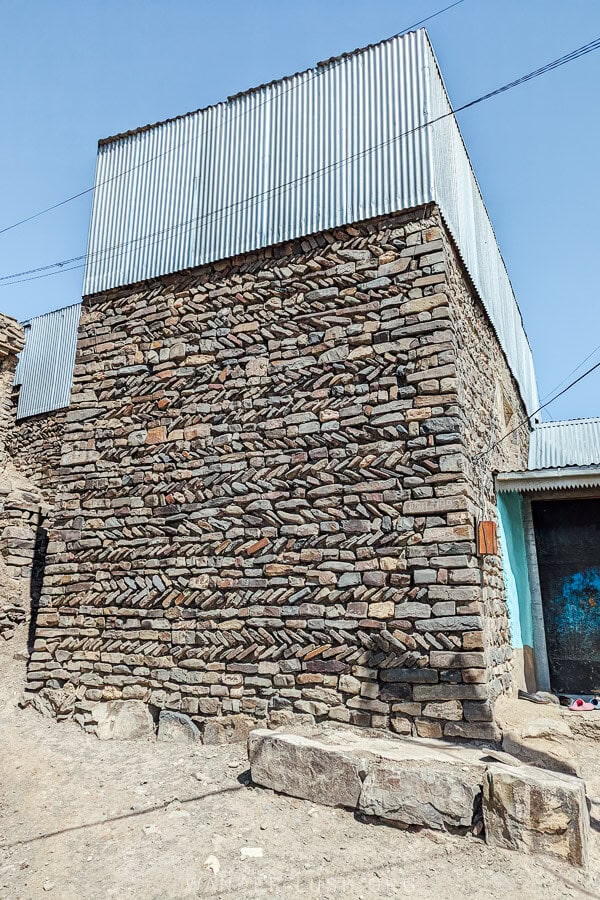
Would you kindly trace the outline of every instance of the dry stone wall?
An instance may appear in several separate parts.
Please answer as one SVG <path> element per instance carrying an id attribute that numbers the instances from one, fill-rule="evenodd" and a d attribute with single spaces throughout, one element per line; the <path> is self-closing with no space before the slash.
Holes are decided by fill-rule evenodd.
<path id="1" fill-rule="evenodd" d="M 15 409 L 12 392 L 17 356 L 24 344 L 23 330 L 15 320 L 0 313 L 0 638 L 10 638 L 16 627 L 26 621 L 32 606 L 38 600 L 41 587 L 41 573 L 36 563 L 41 547 L 40 525 L 47 510 L 41 494 L 16 468 L 12 452 L 11 440 L 15 430 Z"/>
<path id="2" fill-rule="evenodd" d="M 71 408 L 66 416 L 57 505 L 49 550 L 49 563 L 28 680 L 29 691 L 75 686 L 78 718 L 85 724 L 98 701 L 141 699 L 159 709 L 187 712 L 202 729 L 211 717 L 243 714 L 279 722 L 294 714 L 425 735 L 496 736 L 488 713 L 498 674 L 488 675 L 495 607 L 503 605 L 500 583 L 475 554 L 476 497 L 469 455 L 478 444 L 469 429 L 489 408 L 464 413 L 461 402 L 486 403 L 490 378 L 512 386 L 501 352 L 492 349 L 485 391 L 476 386 L 481 361 L 467 338 L 472 331 L 494 348 L 495 337 L 459 267 L 437 208 L 430 207 L 349 226 L 253 254 L 86 299 L 82 314 Z"/>
<path id="3" fill-rule="evenodd" d="M 14 424 L 7 437 L 6 446 L 9 454 L 19 472 L 41 490 L 48 505 L 53 505 L 56 494 L 58 474 L 60 465 L 62 443 L 65 424 L 66 411 L 64 409 L 33 417 L 19 420 Z M 16 406 L 18 395 L 14 392 L 13 405 Z"/>
<path id="4" fill-rule="evenodd" d="M 498 521 L 494 475 L 500 471 L 519 471 L 527 468 L 529 436 L 526 414 L 517 385 L 511 374 L 498 341 L 450 237 L 445 233 L 444 238 L 447 267 L 448 294 L 455 341 L 459 410 L 462 434 L 466 452 L 463 457 L 465 482 L 464 487 L 473 521 Z M 450 564 L 446 599 L 462 603 L 464 610 L 481 616 L 483 629 L 463 636 L 464 651 L 484 654 L 484 668 L 470 669 L 468 655 L 457 655 L 455 665 L 462 666 L 463 680 L 469 683 L 487 683 L 489 701 L 482 705 L 463 704 L 464 721 L 446 727 L 446 734 L 458 737 L 478 736 L 487 729 L 491 735 L 495 729 L 482 723 L 493 721 L 493 701 L 512 687 L 512 648 L 499 545 L 496 553 L 489 553 L 478 559 L 471 551 L 466 557 L 467 569 L 463 569 L 458 555 Z"/>

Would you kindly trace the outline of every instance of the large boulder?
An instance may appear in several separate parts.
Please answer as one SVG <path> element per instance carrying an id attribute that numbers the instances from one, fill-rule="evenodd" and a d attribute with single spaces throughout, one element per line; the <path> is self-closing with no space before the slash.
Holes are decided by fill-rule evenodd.
<path id="1" fill-rule="evenodd" d="M 575 758 L 575 743 L 570 729 L 566 722 L 560 720 L 539 718 L 527 723 L 504 730 L 502 746 L 504 750 L 526 763 L 533 766 L 575 776 L 580 776 L 580 768 Z"/>
<path id="2" fill-rule="evenodd" d="M 201 740 L 201 732 L 188 715 L 178 712 L 166 710 L 161 710 L 159 717 L 157 739 L 161 742 L 169 742 L 189 744 L 197 742 Z"/>
<path id="3" fill-rule="evenodd" d="M 503 733 L 502 749 L 526 763 L 540 768 L 577 776 L 581 773 L 576 760 L 576 748 L 571 727 L 575 713 L 569 713 L 567 723 L 564 709 L 555 703 L 538 706 L 524 700 L 504 696 L 497 699 L 494 709 L 495 718 Z"/>
<path id="4" fill-rule="evenodd" d="M 511 768 L 493 764 L 488 767 L 483 784 L 483 812 L 486 841 L 491 846 L 528 852 L 543 853 L 576 866 L 586 866 L 589 829 L 589 820 L 584 781 L 571 776 L 525 767 Z"/>
<path id="5" fill-rule="evenodd" d="M 152 740 L 155 735 L 155 727 L 153 718 L 147 704 L 141 701 L 133 700 L 114 700 L 95 704 L 90 711 L 90 721 L 91 729 L 100 740 Z"/>
<path id="6" fill-rule="evenodd" d="M 274 732 L 264 728 L 251 732 L 248 743 L 248 750 L 253 782 L 282 793 L 330 806 L 337 806 L 356 809 L 359 799 L 365 767 L 360 758 L 337 747 L 303 735 Z"/>

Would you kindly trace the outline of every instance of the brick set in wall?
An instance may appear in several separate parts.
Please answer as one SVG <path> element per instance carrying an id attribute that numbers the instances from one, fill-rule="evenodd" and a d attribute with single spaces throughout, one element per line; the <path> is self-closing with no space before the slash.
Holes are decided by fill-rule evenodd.
<path id="1" fill-rule="evenodd" d="M 459 266 L 436 207 L 431 207 L 346 227 L 228 261 L 86 299 L 84 303 L 71 408 L 66 417 L 58 496 L 36 642 L 28 673 L 29 691 L 75 685 L 80 719 L 98 700 L 140 698 L 159 708 L 187 711 L 201 726 L 207 717 L 240 713 L 282 720 L 288 712 L 423 735 L 494 737 L 489 701 L 503 688 L 507 667 L 496 655 L 506 619 L 497 559 L 482 564 L 475 554 L 474 524 L 480 500 L 468 456 L 498 424 L 489 398 L 498 382 L 520 415 L 519 399 L 492 331 Z M 523 447 L 504 444 L 493 457 L 513 467 Z M 469 335 L 487 347 L 482 356 Z M 480 406 L 465 412 L 465 400 Z"/>

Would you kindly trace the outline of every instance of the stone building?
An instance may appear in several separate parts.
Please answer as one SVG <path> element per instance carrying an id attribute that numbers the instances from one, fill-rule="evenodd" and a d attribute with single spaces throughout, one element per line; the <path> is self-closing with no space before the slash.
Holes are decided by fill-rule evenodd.
<path id="1" fill-rule="evenodd" d="M 28 672 L 28 690 L 34 693 L 72 686 L 77 720 L 92 728 L 101 702 L 138 699 L 156 710 L 186 712 L 198 725 L 239 714 L 280 722 L 296 714 L 429 736 L 495 739 L 494 700 L 516 684 L 504 571 L 498 542 L 495 473 L 526 470 L 529 433 L 525 424 L 538 407 L 531 355 L 512 289 L 426 34 L 422 30 L 321 64 L 314 69 L 231 98 L 226 103 L 101 141 L 71 401 L 56 430 L 62 452 L 56 472 L 45 581 Z M 16 430 L 26 445 L 29 419 Z"/>
<path id="2" fill-rule="evenodd" d="M 16 627 L 24 623 L 39 601 L 45 541 L 44 525 L 48 507 L 41 490 L 21 472 L 13 455 L 12 442 L 16 433 L 15 412 L 13 401 L 13 385 L 18 355 L 24 347 L 23 328 L 14 320 L 0 313 L 0 639 L 11 637 Z"/>

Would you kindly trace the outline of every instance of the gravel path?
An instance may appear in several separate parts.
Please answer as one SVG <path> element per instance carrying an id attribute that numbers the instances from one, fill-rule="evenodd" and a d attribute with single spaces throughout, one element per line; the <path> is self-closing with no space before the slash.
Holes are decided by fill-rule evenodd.
<path id="1" fill-rule="evenodd" d="M 348 812 L 284 797 L 248 785 L 245 747 L 184 747 L 162 744 L 98 741 L 72 724 L 57 724 L 28 709 L 18 709 L 24 663 L 14 658 L 18 645 L 14 639 L 0 647 L 0 899 L 54 897 L 61 900 L 103 898 L 348 898 L 487 898 L 600 897 L 599 831 L 593 830 L 593 867 L 589 876 L 543 858 L 490 850 L 478 840 L 424 831 L 416 833 L 361 823 Z M 594 774 L 588 790 L 600 800 L 596 749 L 588 747 L 586 767 Z M 600 821 L 600 804 L 593 803 L 592 816 Z M 248 848 L 263 850 L 261 855 L 248 854 Z"/>

